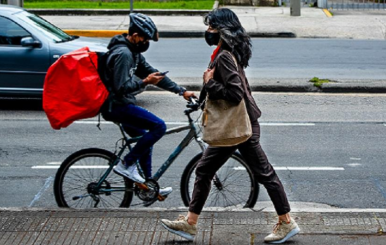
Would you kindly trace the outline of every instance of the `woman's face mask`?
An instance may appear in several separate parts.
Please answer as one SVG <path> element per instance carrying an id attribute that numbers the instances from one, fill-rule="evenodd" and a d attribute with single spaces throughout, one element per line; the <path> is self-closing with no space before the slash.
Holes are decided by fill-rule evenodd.
<path id="1" fill-rule="evenodd" d="M 205 33 L 205 40 L 209 46 L 218 45 L 218 44 L 220 40 L 220 36 L 219 32 L 215 32 L 209 31 L 207 30 Z"/>

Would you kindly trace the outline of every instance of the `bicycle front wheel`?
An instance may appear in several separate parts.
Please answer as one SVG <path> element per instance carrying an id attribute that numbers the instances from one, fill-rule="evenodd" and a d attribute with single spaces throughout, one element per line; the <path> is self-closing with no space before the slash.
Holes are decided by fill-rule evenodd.
<path id="1" fill-rule="evenodd" d="M 104 177 L 107 173 L 107 171 L 116 158 L 115 154 L 102 149 L 92 148 L 78 151 L 68 157 L 61 165 L 56 175 L 54 183 L 54 194 L 59 207 L 66 207 L 82 209 L 87 208 L 102 208 L 129 207 L 132 200 L 133 192 L 133 182 L 111 172 L 108 176 Z M 97 186 L 101 181 L 101 186 Z"/>
<path id="2" fill-rule="evenodd" d="M 239 153 L 234 153 L 221 168 L 217 171 L 212 183 L 211 190 L 206 202 L 205 207 L 220 207 L 243 208 L 253 208 L 257 200 L 259 192 L 259 185 L 248 165 L 244 161 Z M 181 180 L 181 196 L 185 206 L 188 206 L 191 199 L 196 177 L 195 172 L 198 163 L 202 156 L 201 152 L 191 160 L 184 171 Z"/>

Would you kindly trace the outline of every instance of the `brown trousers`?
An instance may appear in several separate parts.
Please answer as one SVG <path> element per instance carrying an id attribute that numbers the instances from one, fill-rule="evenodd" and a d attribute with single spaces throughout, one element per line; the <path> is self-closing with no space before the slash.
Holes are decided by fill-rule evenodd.
<path id="1" fill-rule="evenodd" d="M 211 186 L 211 182 L 218 169 L 227 161 L 234 151 L 238 149 L 246 162 L 250 167 L 257 180 L 260 184 L 264 185 L 274 205 L 276 211 L 279 216 L 288 213 L 290 210 L 290 206 L 288 201 L 282 184 L 272 166 L 269 162 L 260 144 L 260 126 L 257 120 L 252 125 L 253 134 L 249 140 L 236 146 L 228 147 L 208 147 L 200 160 L 196 169 L 196 178 L 191 201 L 189 207 L 189 211 L 200 215 L 210 191 Z"/>

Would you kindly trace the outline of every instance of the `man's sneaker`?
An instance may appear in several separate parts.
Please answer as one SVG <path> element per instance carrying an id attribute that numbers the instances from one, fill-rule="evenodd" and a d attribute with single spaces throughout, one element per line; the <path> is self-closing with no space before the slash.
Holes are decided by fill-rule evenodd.
<path id="1" fill-rule="evenodd" d="M 172 187 L 163 187 L 165 188 L 160 188 L 159 190 L 159 194 L 162 196 L 166 197 L 167 196 L 173 191 Z"/>
<path id="2" fill-rule="evenodd" d="M 161 224 L 169 231 L 186 239 L 190 241 L 193 241 L 197 231 L 196 225 L 190 225 L 187 221 L 187 217 L 183 216 L 184 215 L 179 215 L 179 217 L 176 221 L 172 221 L 165 219 L 161 219 Z"/>
<path id="3" fill-rule="evenodd" d="M 128 167 L 124 165 L 123 161 L 121 161 L 116 165 L 118 166 L 115 166 L 113 171 L 117 174 L 130 179 L 138 183 L 145 183 L 146 180 L 139 174 L 137 167 L 135 163 L 129 166 Z"/>
<path id="4" fill-rule="evenodd" d="M 265 242 L 270 243 L 276 244 L 283 243 L 293 236 L 297 234 L 300 230 L 296 222 L 291 218 L 290 224 L 284 221 L 278 222 L 275 226 L 273 232 L 264 239 Z"/>

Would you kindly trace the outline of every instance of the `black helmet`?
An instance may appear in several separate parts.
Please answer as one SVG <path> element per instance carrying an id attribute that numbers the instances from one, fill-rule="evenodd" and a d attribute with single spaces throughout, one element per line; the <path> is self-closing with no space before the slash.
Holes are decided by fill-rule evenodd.
<path id="1" fill-rule="evenodd" d="M 129 15 L 130 17 L 130 28 L 133 24 L 134 25 L 144 33 L 148 39 L 155 41 L 158 41 L 158 32 L 156 27 L 154 23 L 151 19 L 151 18 L 143 14 L 139 13 L 133 13 Z"/>

